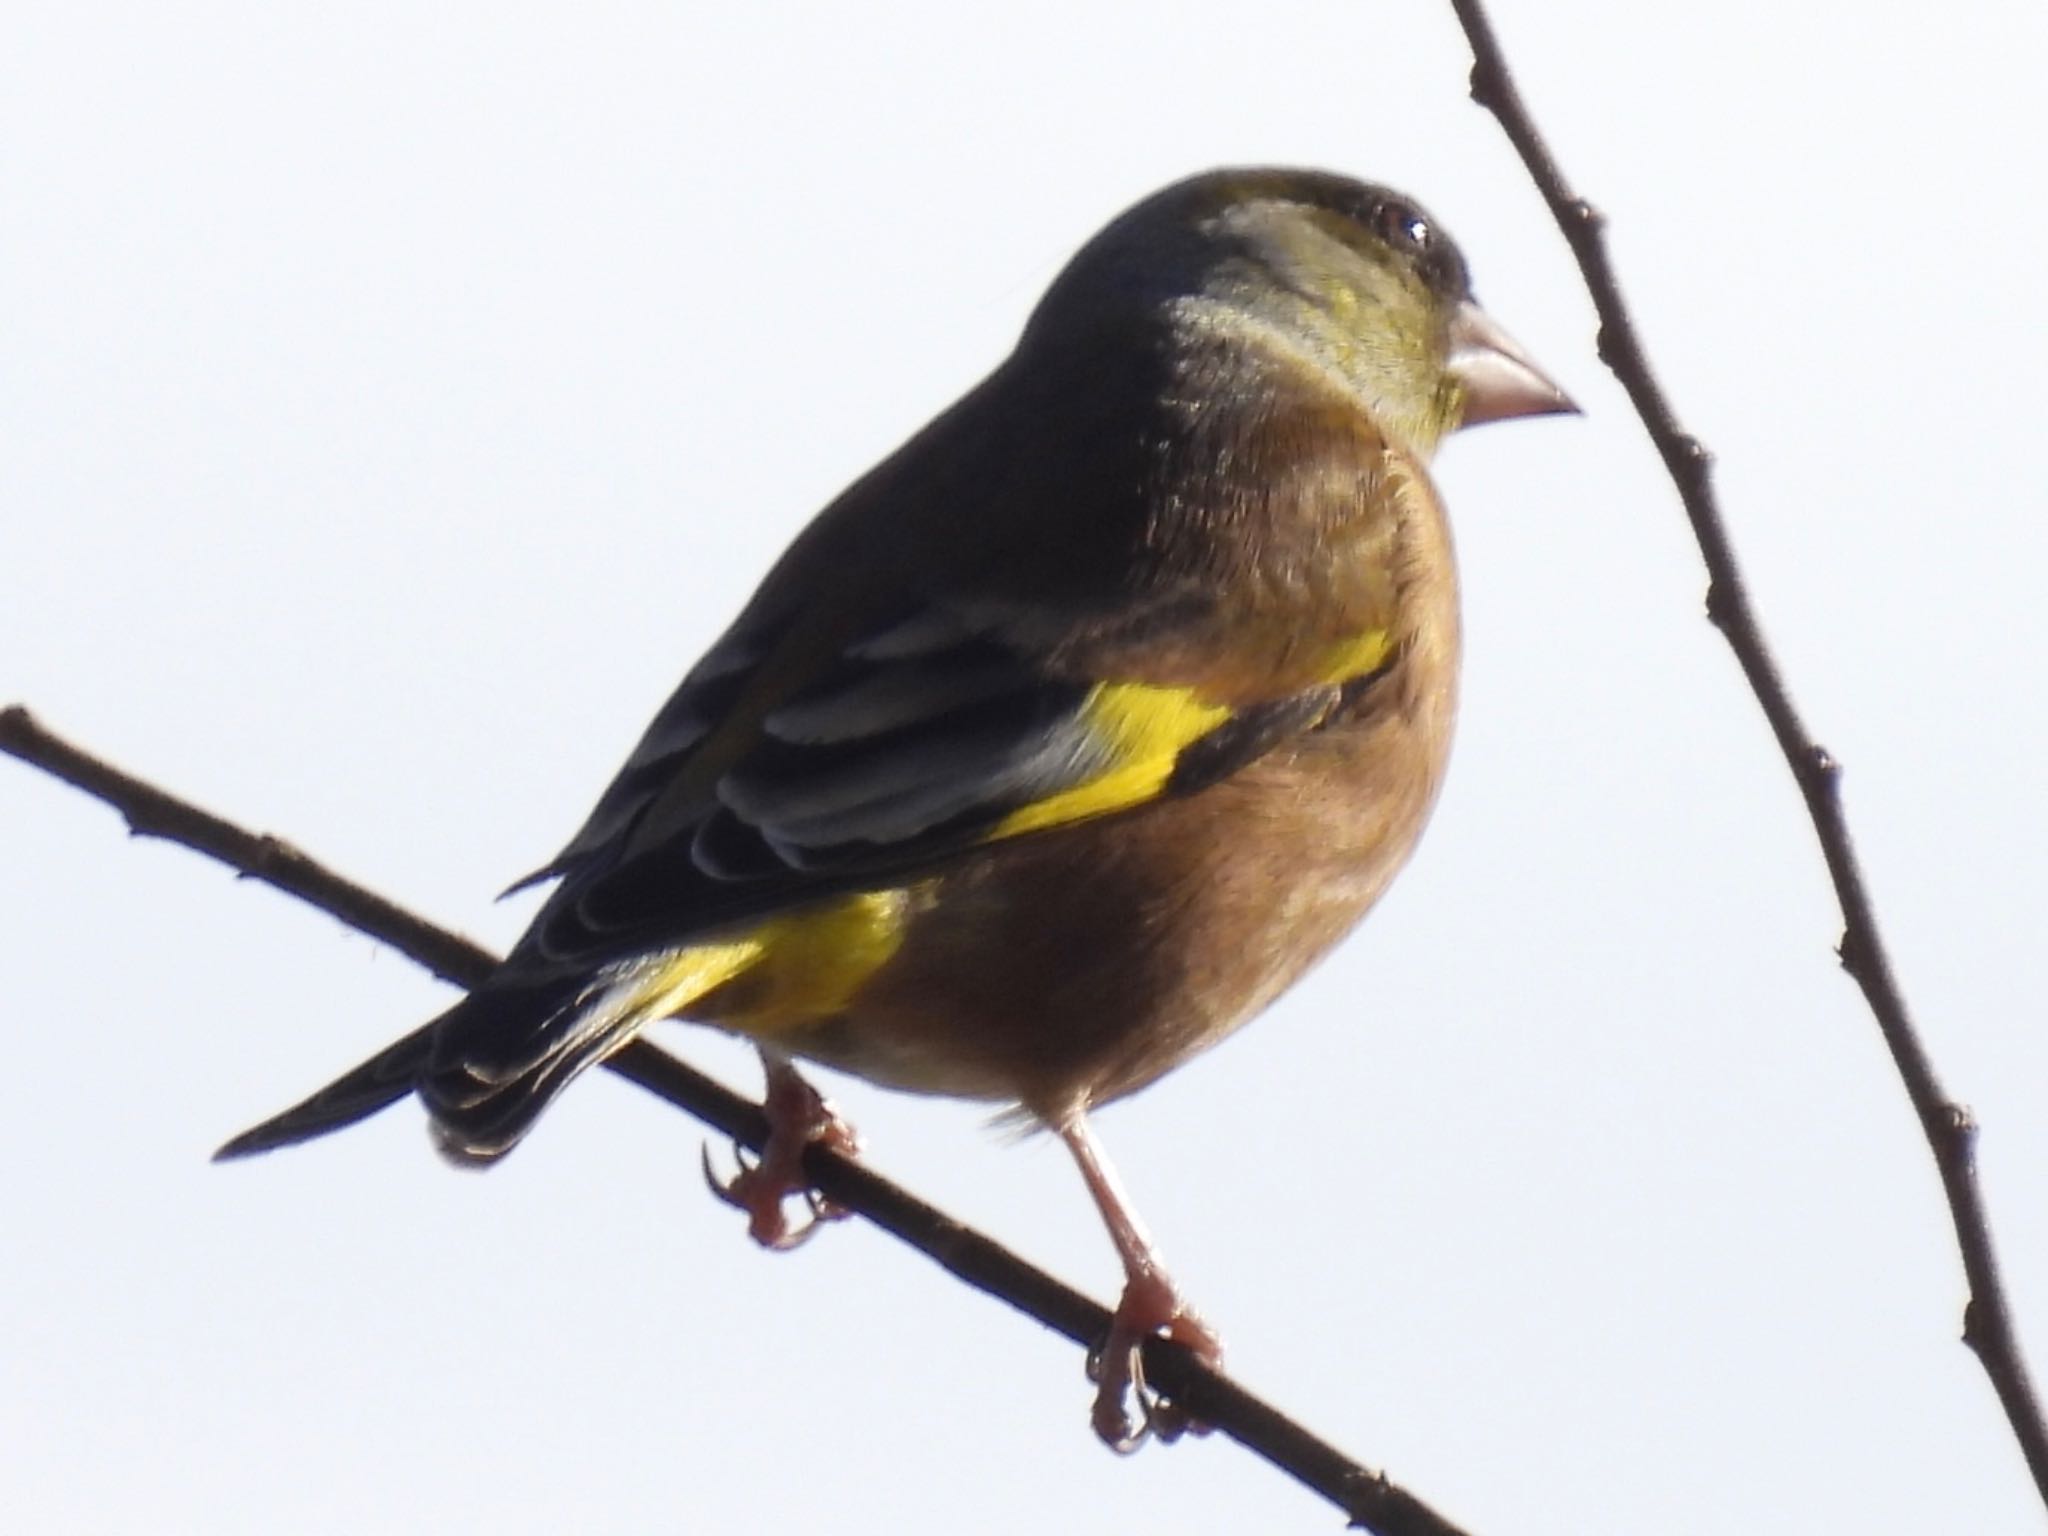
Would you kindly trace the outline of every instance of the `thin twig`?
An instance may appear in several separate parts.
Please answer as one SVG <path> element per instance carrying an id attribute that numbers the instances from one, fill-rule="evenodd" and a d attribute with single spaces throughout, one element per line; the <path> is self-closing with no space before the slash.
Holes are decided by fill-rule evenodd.
<path id="1" fill-rule="evenodd" d="M 1682 429 L 1651 370 L 1606 251 L 1601 214 L 1571 190 L 1521 99 L 1480 0 L 1450 0 L 1474 53 L 1471 97 L 1499 120 L 1573 251 L 1600 321 L 1598 353 L 1623 386 L 1676 485 L 1709 573 L 1706 613 L 1731 646 L 1805 799 L 1844 919 L 1838 957 L 1867 1000 L 1937 1164 L 1970 1290 L 1961 1331 L 1993 1385 L 2044 1503 L 2048 1503 L 2048 1432 L 2017 1338 L 1987 1217 L 1975 1181 L 1976 1120 L 1942 1089 L 1900 993 L 1854 847 L 1842 803 L 1840 762 L 1813 739 L 1795 708 L 1758 622 L 1719 511 L 1711 480 L 1711 454 Z"/>
<path id="2" fill-rule="evenodd" d="M 183 845 L 331 915 L 459 986 L 473 987 L 497 965 L 495 956 L 337 874 L 277 837 L 252 833 L 82 751 L 44 729 L 23 706 L 0 708 L 0 749 L 112 806 L 135 833 Z M 1464 1536 L 1460 1529 L 1383 1476 L 1371 1473 L 1272 1407 L 1162 1337 L 1145 1344 L 1145 1377 L 1188 1411 L 1335 1504 L 1354 1526 L 1384 1536 Z M 814 1144 L 805 1155 L 805 1171 L 819 1192 L 927 1255 L 969 1285 L 1007 1303 L 1086 1349 L 1106 1336 L 1111 1317 L 1104 1307 L 867 1168 Z M 768 1131 L 760 1108 L 646 1041 L 636 1041 L 608 1059 L 607 1067 L 758 1153 Z"/>

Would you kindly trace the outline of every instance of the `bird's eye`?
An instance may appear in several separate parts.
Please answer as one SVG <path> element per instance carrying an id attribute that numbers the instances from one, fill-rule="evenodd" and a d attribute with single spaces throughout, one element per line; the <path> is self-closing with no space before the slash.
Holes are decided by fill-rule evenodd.
<path id="1" fill-rule="evenodd" d="M 1463 298 L 1469 295 L 1469 283 L 1462 257 L 1451 239 L 1416 206 L 1398 197 L 1388 197 L 1374 206 L 1369 225 L 1391 250 L 1405 258 L 1432 291 L 1449 298 Z"/>
<path id="2" fill-rule="evenodd" d="M 1388 200 L 1377 209 L 1379 232 L 1390 244 L 1420 256 L 1431 252 L 1434 242 L 1434 231 L 1428 220 L 1415 208 L 1398 200 Z"/>

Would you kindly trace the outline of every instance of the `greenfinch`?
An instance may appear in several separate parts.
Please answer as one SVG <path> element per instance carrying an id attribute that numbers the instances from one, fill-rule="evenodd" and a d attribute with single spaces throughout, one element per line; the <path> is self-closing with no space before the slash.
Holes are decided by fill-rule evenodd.
<path id="1" fill-rule="evenodd" d="M 724 1188 L 762 1242 L 785 1247 L 801 1234 L 783 1216 L 809 1142 L 856 1143 L 792 1064 L 804 1057 L 898 1089 L 992 1101 L 1063 1138 L 1107 1224 L 1127 1280 L 1096 1369 L 1095 1428 L 1119 1447 L 1141 1434 L 1126 1410 L 1142 1339 L 1161 1330 L 1215 1363 L 1221 1344 L 1176 1289 L 1089 1128 L 1090 1111 L 1146 1086 L 1261 1011 L 1361 919 L 1409 856 L 1436 796 L 1453 733 L 1460 619 L 1450 531 L 1425 466 L 1442 437 L 1462 426 L 1574 407 L 1474 302 L 1461 252 L 1419 205 L 1387 189 L 1324 172 L 1247 168 L 1196 175 L 1142 200 L 1087 243 L 1051 284 L 1007 361 L 816 516 L 662 708 L 578 832 L 530 881 L 555 888 L 495 974 L 428 1025 L 221 1151 L 236 1157 L 321 1135 L 417 1093 L 447 1157 L 484 1165 L 509 1152 L 568 1083 L 658 1020 L 686 1017 L 748 1037 L 767 1062 L 771 1140 Z"/>

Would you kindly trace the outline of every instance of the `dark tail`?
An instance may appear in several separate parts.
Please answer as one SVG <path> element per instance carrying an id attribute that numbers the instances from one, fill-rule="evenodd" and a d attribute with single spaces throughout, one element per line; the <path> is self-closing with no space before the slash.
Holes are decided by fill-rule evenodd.
<path id="1" fill-rule="evenodd" d="M 301 1103 L 232 1139 L 215 1154 L 216 1161 L 240 1158 L 324 1135 L 364 1119 L 416 1091 L 431 1116 L 437 1146 L 450 1160 L 465 1164 L 492 1163 L 522 1138 L 551 1100 L 575 1077 L 629 1040 L 645 1017 L 593 995 L 585 980 L 575 978 L 537 983 L 488 983 L 431 1021 Z"/>
<path id="2" fill-rule="evenodd" d="M 479 991 L 441 1022 L 419 1082 L 419 1092 L 430 1114 L 438 1150 L 451 1161 L 466 1165 L 488 1164 L 507 1154 L 530 1129 L 543 1110 L 573 1079 L 631 1038 L 645 1019 L 607 1005 L 606 989 L 580 977 L 562 981 Z"/>
<path id="3" fill-rule="evenodd" d="M 300 1103 L 231 1139 L 214 1154 L 215 1162 L 236 1159 L 319 1137 L 367 1118 L 409 1094 L 430 1054 L 434 1035 L 446 1014 L 413 1032 Z"/>

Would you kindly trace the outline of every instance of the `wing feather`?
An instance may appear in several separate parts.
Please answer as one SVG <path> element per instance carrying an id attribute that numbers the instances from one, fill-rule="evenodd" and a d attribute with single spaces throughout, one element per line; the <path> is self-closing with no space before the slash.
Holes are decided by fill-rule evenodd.
<path id="1" fill-rule="evenodd" d="M 1069 680 L 983 621 L 930 604 L 842 637 L 829 657 L 779 698 L 762 699 L 763 681 L 788 665 L 769 651 L 728 640 L 676 691 L 587 824 L 549 870 L 568 876 L 521 945 L 524 960 L 583 968 L 736 925 L 782 908 L 883 881 L 911 879 L 966 847 L 1115 812 L 1175 790 L 1176 763 L 1199 742 L 1219 737 L 1180 788 L 1212 782 L 1324 713 L 1329 687 L 1320 684 L 1294 706 L 1260 709 L 1254 726 L 1231 724 L 1243 714 L 1185 687 Z M 704 772 L 701 744 L 717 740 L 717 772 Z M 659 803 L 663 831 L 648 835 L 649 809 Z M 1360 658 L 1380 656 L 1378 645 L 1353 648 Z"/>

